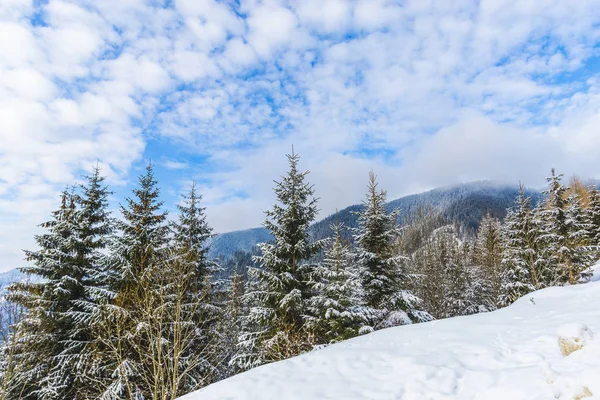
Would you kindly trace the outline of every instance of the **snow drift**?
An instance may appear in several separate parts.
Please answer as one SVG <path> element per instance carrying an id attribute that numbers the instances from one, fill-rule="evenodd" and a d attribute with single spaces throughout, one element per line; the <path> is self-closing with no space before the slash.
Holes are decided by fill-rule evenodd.
<path id="1" fill-rule="evenodd" d="M 522 400 L 573 399 L 600 399 L 600 266 L 590 283 L 567 287 L 548 288 L 525 296 L 509 307 L 495 312 L 386 329 L 287 360 L 257 368 L 184 396 L 181 400 L 233 399 L 237 400 L 326 399 L 399 399 L 410 400 L 432 399 Z M 583 346 L 563 357 L 559 344 L 566 331 L 568 337 L 584 332 Z"/>

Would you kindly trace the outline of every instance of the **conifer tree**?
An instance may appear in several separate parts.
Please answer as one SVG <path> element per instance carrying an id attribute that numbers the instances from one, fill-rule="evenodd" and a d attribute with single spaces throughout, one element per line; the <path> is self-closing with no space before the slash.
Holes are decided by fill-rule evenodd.
<path id="1" fill-rule="evenodd" d="M 69 373 L 62 367 L 60 357 L 70 339 L 73 321 L 68 312 L 72 309 L 73 300 L 83 297 L 83 287 L 79 278 L 85 273 L 76 262 L 75 218 L 76 208 L 74 194 L 66 190 L 61 194 L 61 207 L 52 213 L 52 219 L 40 225 L 47 232 L 34 237 L 40 250 L 34 251 L 25 251 L 26 257 L 33 265 L 21 269 L 24 274 L 40 276 L 44 280 L 33 283 L 16 283 L 10 289 L 9 300 L 25 308 L 27 312 L 12 331 L 18 331 L 19 335 L 13 342 L 13 369 L 10 382 L 5 384 L 9 398 L 64 399 L 71 395 L 70 389 L 75 378 L 73 373 Z"/>
<path id="2" fill-rule="evenodd" d="M 160 192 L 155 179 L 152 164 L 148 164 L 145 173 L 139 177 L 139 187 L 133 190 L 134 198 L 126 198 L 127 206 L 121 206 L 122 220 L 116 224 L 120 234 L 113 239 L 111 246 L 111 258 L 107 272 L 109 283 L 109 289 L 113 292 L 114 300 L 103 308 L 103 317 L 97 324 L 104 352 L 111 355 L 102 358 L 102 365 L 97 366 L 100 384 L 98 397 L 113 398 L 143 398 L 148 389 L 143 378 L 145 365 L 139 341 L 143 334 L 138 329 L 149 325 L 139 325 L 144 316 L 140 303 L 152 301 L 148 291 L 154 289 L 149 286 L 153 275 L 167 259 L 165 250 L 168 243 L 169 228 L 166 224 L 167 213 L 161 211 L 162 203 L 159 199 Z"/>
<path id="3" fill-rule="evenodd" d="M 351 338 L 366 330 L 367 319 L 359 306 L 361 299 L 361 286 L 355 269 L 352 263 L 354 258 L 349 246 L 343 243 L 341 237 L 343 224 L 337 222 L 330 225 L 334 236 L 329 246 L 326 250 L 323 261 L 316 266 L 311 277 L 311 290 L 315 293 L 309 302 L 308 310 L 310 315 L 307 320 L 307 326 L 314 332 L 319 343 L 328 344 Z"/>
<path id="4" fill-rule="evenodd" d="M 238 338 L 241 331 L 241 320 L 248 312 L 243 296 L 245 292 L 245 281 L 244 276 L 240 273 L 239 264 L 234 269 L 234 271 L 229 280 L 226 291 L 226 296 L 227 300 L 224 308 L 223 315 L 218 324 L 218 330 L 220 338 L 218 342 L 218 377 L 223 379 L 240 372 L 240 368 L 233 363 L 228 363 L 236 355 L 236 347 Z"/>
<path id="5" fill-rule="evenodd" d="M 567 189 L 561 182 L 562 174 L 556 174 L 554 169 L 551 170 L 551 176 L 546 179 L 550 187 L 543 193 L 547 196 L 545 203 L 537 208 L 534 214 L 534 224 L 538 227 L 539 231 L 537 238 L 537 244 L 540 249 L 540 256 L 536 262 L 536 268 L 540 274 L 540 279 L 542 287 L 565 283 L 569 280 L 569 269 L 567 265 L 568 255 L 568 249 L 567 245 L 569 230 L 567 223 L 566 208 L 566 202 L 564 194 Z"/>
<path id="6" fill-rule="evenodd" d="M 105 257 L 103 252 L 106 246 L 106 239 L 113 229 L 108 209 L 108 188 L 102 184 L 104 180 L 97 166 L 91 175 L 86 177 L 87 183 L 81 186 L 82 192 L 79 196 L 71 192 L 63 192 L 61 209 L 53 214 L 56 219 L 41 225 L 50 232 L 36 238 L 42 250 L 36 252 L 26 251 L 27 258 L 35 263 L 33 267 L 26 268 L 24 272 L 48 279 L 45 283 L 15 285 L 13 294 L 29 311 L 23 321 L 24 325 L 13 330 L 19 332 L 20 337 L 27 337 L 27 331 L 32 328 L 26 321 L 46 318 L 48 323 L 36 330 L 41 334 L 45 331 L 56 342 L 49 345 L 44 356 L 51 367 L 37 383 L 36 394 L 42 398 L 68 398 L 85 392 L 93 365 L 93 343 L 95 338 L 89 328 L 92 318 L 97 312 L 99 303 L 107 295 L 104 286 L 102 265 Z"/>
<path id="7" fill-rule="evenodd" d="M 144 174 L 139 177 L 139 187 L 133 190 L 134 198 L 126 198 L 127 206 L 120 207 L 123 220 L 117 222 L 117 227 L 122 235 L 115 240 L 112 253 L 116 258 L 118 274 L 116 288 L 126 291 L 135 288 L 135 281 L 143 272 L 147 268 L 162 257 L 168 242 L 169 229 L 166 224 L 167 212 L 160 211 L 164 203 L 159 200 L 160 193 L 154 175 L 153 165 L 149 163 Z"/>
<path id="8" fill-rule="evenodd" d="M 201 196 L 196 191 L 195 183 L 191 184 L 189 192 L 183 196 L 183 202 L 177 206 L 179 212 L 178 221 L 172 223 L 174 250 L 172 254 L 178 258 L 178 268 L 181 281 L 188 282 L 184 302 L 180 306 L 182 315 L 181 320 L 187 323 L 194 323 L 197 328 L 194 337 L 188 338 L 188 344 L 182 358 L 192 357 L 194 353 L 207 356 L 192 369 L 182 363 L 178 368 L 187 369 L 187 382 L 181 383 L 183 392 L 191 391 L 197 388 L 199 382 L 206 384 L 210 383 L 213 377 L 217 375 L 217 366 L 219 362 L 216 350 L 210 348 L 216 346 L 218 339 L 217 325 L 218 319 L 222 317 L 222 305 L 224 293 L 221 282 L 214 279 L 219 269 L 219 265 L 215 262 L 208 259 L 208 240 L 213 237 L 212 230 L 206 221 L 205 208 L 200 206 Z M 170 338 L 173 332 L 166 332 L 166 340 Z"/>
<path id="9" fill-rule="evenodd" d="M 263 243 L 258 245 L 262 254 L 253 258 L 259 267 L 251 267 L 248 271 L 250 281 L 248 290 L 244 297 L 249 307 L 249 315 L 245 316 L 238 346 L 238 352 L 232 361 L 241 368 L 248 368 L 289 357 L 311 349 L 312 341 L 305 326 L 306 306 L 311 294 L 308 282 L 314 266 L 309 262 L 323 246 L 323 241 L 312 242 L 307 231 L 318 211 L 313 186 L 305 181 L 308 171 L 302 173 L 298 169 L 299 156 L 292 151 L 292 155 L 288 155 L 289 171 L 279 182 L 275 182 L 275 192 L 278 203 L 270 210 L 266 211 L 267 218 L 263 226 L 269 230 L 275 239 L 273 243 Z"/>
<path id="10" fill-rule="evenodd" d="M 74 217 L 75 263 L 78 267 L 80 273 L 71 277 L 78 280 L 82 290 L 77 297 L 72 300 L 71 308 L 67 314 L 71 321 L 70 336 L 69 340 L 65 341 L 65 348 L 60 356 L 60 361 L 58 365 L 63 371 L 63 375 L 72 374 L 76 377 L 70 386 L 71 393 L 77 393 L 80 397 L 88 389 L 89 381 L 95 379 L 94 372 L 97 356 L 94 352 L 97 338 L 90 327 L 94 319 L 99 315 L 101 305 L 111 300 L 111 293 L 108 289 L 109 282 L 105 267 L 107 261 L 105 251 L 108 244 L 108 240 L 114 229 L 114 222 L 111 217 L 108 208 L 108 197 L 111 193 L 104 183 L 105 178 L 100 175 L 100 170 L 97 165 L 90 175 L 86 177 L 86 183 L 80 186 L 81 193 L 73 198 L 77 205 Z"/>
<path id="11" fill-rule="evenodd" d="M 499 221 L 488 214 L 482 219 L 477 235 L 474 251 L 474 255 L 475 261 L 482 271 L 485 277 L 485 298 L 484 303 L 488 310 L 494 310 L 500 298 L 502 283 L 502 245 L 501 226 Z"/>
<path id="12" fill-rule="evenodd" d="M 502 229 L 504 246 L 502 262 L 502 284 L 500 292 L 499 305 L 504 306 L 509 305 L 522 296 L 539 288 L 541 283 L 537 269 L 538 265 L 537 260 L 536 231 L 532 222 L 531 199 L 525 196 L 522 185 L 514 207 L 508 211 Z"/>
<path id="13" fill-rule="evenodd" d="M 595 185 L 590 185 L 588 190 L 589 194 L 589 202 L 588 206 L 585 210 L 585 221 L 589 227 L 589 241 L 591 246 L 595 247 L 598 252 L 600 245 L 600 193 Z"/>
<path id="14" fill-rule="evenodd" d="M 354 240 L 357 246 L 357 267 L 359 276 L 364 292 L 364 303 L 373 311 L 372 325 L 378 328 L 429 320 L 432 316 L 420 310 L 421 300 L 408 289 L 410 280 L 414 277 L 407 270 L 406 265 L 407 257 L 397 254 L 396 245 L 399 234 L 399 228 L 396 221 L 397 215 L 396 211 L 389 213 L 385 210 L 386 191 L 378 191 L 375 174 L 371 171 L 369 175 L 368 193 L 362 211 L 357 212 L 358 220 L 358 228 L 354 230 Z"/>
<path id="15" fill-rule="evenodd" d="M 195 183 L 192 183 L 188 193 L 184 195 L 182 204 L 177 205 L 179 212 L 178 221 L 171 224 L 174 235 L 174 243 L 177 250 L 176 253 L 185 259 L 186 261 L 194 264 L 195 273 L 199 281 L 200 286 L 206 277 L 212 277 L 218 272 L 219 268 L 218 264 L 208 259 L 207 254 L 209 249 L 208 244 L 208 240 L 213 237 L 212 230 L 206 220 L 205 209 L 199 205 L 203 197 L 197 193 Z"/>
<path id="16" fill-rule="evenodd" d="M 566 211 L 566 223 L 568 232 L 566 244 L 567 248 L 565 252 L 566 260 L 566 267 L 568 271 L 568 282 L 573 285 L 579 278 L 581 273 L 595 261 L 594 256 L 594 252 L 590 245 L 590 237 L 593 226 L 586 221 L 586 217 L 582 206 L 580 196 L 576 193 L 574 193 L 567 198 Z"/>
<path id="17" fill-rule="evenodd" d="M 444 266 L 443 270 L 445 278 L 445 294 L 444 298 L 445 302 L 446 317 L 451 317 L 473 313 L 473 306 L 471 302 L 475 301 L 475 294 L 470 292 L 471 286 L 471 276 L 468 269 L 466 255 L 468 255 L 468 246 L 461 246 L 457 238 L 452 234 L 447 246 L 448 250 L 448 259 Z"/>
<path id="18" fill-rule="evenodd" d="M 434 318 L 441 318 L 445 315 L 444 306 L 445 277 L 439 259 L 440 252 L 439 239 L 435 237 L 437 233 L 434 231 L 421 248 L 416 251 L 414 258 L 416 264 L 420 275 L 420 280 L 412 286 L 416 288 L 416 292 L 423 301 L 423 308 L 429 312 Z"/>

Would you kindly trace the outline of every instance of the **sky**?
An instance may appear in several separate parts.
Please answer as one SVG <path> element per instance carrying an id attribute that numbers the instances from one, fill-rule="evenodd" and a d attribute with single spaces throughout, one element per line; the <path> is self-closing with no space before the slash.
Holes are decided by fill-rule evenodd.
<path id="1" fill-rule="evenodd" d="M 113 208 L 128 195 L 148 161 L 154 162 L 166 208 L 172 209 L 192 181 L 197 182 L 210 223 L 217 233 L 259 226 L 274 200 L 273 181 L 287 171 L 286 155 L 293 148 L 301 155 L 300 168 L 310 170 L 323 217 L 363 198 L 370 169 L 374 170 L 390 199 L 443 185 L 485 179 L 540 186 L 553 166 L 566 175 L 600 178 L 600 8 L 597 0 L 492 0 L 386 1 L 304 0 L 300 1 L 252 0 L 79 0 L 1 0 L 0 5 L 0 271 L 23 265 L 22 249 L 35 249 L 33 236 L 58 203 L 58 194 L 64 187 L 78 182 L 98 162 L 113 191 Z"/>

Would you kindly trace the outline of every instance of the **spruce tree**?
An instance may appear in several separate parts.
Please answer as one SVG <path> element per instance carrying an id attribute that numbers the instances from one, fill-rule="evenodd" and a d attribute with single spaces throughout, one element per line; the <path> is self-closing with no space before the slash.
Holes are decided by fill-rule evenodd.
<path id="1" fill-rule="evenodd" d="M 472 302 L 476 301 L 475 294 L 471 292 L 471 274 L 469 273 L 467 257 L 469 253 L 468 245 L 460 243 L 455 235 L 451 235 L 448 245 L 449 254 L 448 261 L 444 267 L 444 272 L 446 283 L 445 300 L 446 304 L 445 308 L 447 313 L 447 317 L 451 317 L 470 314 L 475 312 Z"/>
<path id="2" fill-rule="evenodd" d="M 488 310 L 494 310 L 500 298 L 502 285 L 502 254 L 503 250 L 502 245 L 501 226 L 499 221 L 488 214 L 482 219 L 477 235 L 474 251 L 475 261 L 484 274 L 486 283 L 486 295 L 485 304 Z"/>
<path id="3" fill-rule="evenodd" d="M 13 330 L 20 332 L 13 342 L 13 369 L 10 382 L 5 383 L 8 398 L 36 399 L 63 399 L 72 396 L 71 387 L 76 376 L 63 368 L 61 356 L 71 338 L 73 319 L 69 313 L 72 309 L 74 300 L 82 297 L 84 291 L 80 277 L 85 273 L 77 263 L 77 248 L 75 219 L 76 209 L 74 194 L 66 190 L 61 194 L 61 207 L 52 213 L 52 219 L 40 225 L 47 232 L 34 237 L 40 250 L 34 251 L 25 251 L 26 259 L 34 264 L 21 269 L 24 274 L 36 275 L 44 279 L 35 283 L 17 283 L 10 287 L 9 300 L 25 308 L 26 313 Z"/>
<path id="4" fill-rule="evenodd" d="M 82 194 L 63 191 L 61 208 L 54 213 L 54 220 L 41 225 L 50 232 L 35 238 L 42 250 L 26 252 L 27 259 L 34 262 L 34 267 L 25 268 L 24 272 L 42 277 L 47 281 L 39 284 L 18 284 L 13 287 L 13 297 L 29 310 L 22 325 L 13 330 L 25 338 L 32 327 L 28 322 L 34 318 L 39 322 L 45 319 L 46 323 L 36 328 L 39 334 L 34 341 L 41 340 L 44 334 L 50 335 L 55 343 L 48 344 L 44 351 L 46 361 L 39 364 L 51 366 L 44 374 L 37 374 L 40 378 L 34 393 L 41 398 L 71 398 L 83 396 L 94 370 L 93 361 L 96 357 L 93 353 L 95 337 L 90 330 L 90 325 L 101 301 L 106 298 L 102 266 L 105 256 L 106 239 L 113 229 L 108 209 L 108 188 L 102 184 L 104 179 L 96 166 L 91 175 L 86 177 L 87 183 L 81 186 Z M 27 388 L 22 395 L 27 397 Z M 35 345 L 32 340 L 29 345 Z M 18 340 L 14 345 L 19 346 Z"/>
<path id="5" fill-rule="evenodd" d="M 600 251 L 600 193 L 595 185 L 590 185 L 588 190 L 589 194 L 589 202 L 588 206 L 585 210 L 585 221 L 589 227 L 589 244 L 594 247 L 596 251 Z"/>
<path id="6" fill-rule="evenodd" d="M 166 223 L 167 213 L 161 211 L 162 203 L 159 199 L 160 192 L 155 179 L 152 164 L 148 164 L 145 173 L 139 177 L 139 187 L 133 190 L 134 197 L 125 199 L 127 206 L 120 206 L 122 218 L 116 225 L 120 234 L 114 238 L 111 244 L 111 259 L 106 270 L 109 281 L 109 289 L 114 292 L 114 300 L 105 306 L 96 328 L 106 356 L 102 358 L 98 371 L 99 378 L 98 397 L 113 398 L 143 398 L 148 389 L 147 384 L 144 380 L 143 337 L 144 333 L 140 328 L 151 328 L 146 324 L 140 324 L 144 317 L 143 312 L 147 311 L 142 303 L 151 300 L 148 291 L 152 289 L 152 276 L 159 272 L 162 264 L 166 259 L 166 248 L 169 237 L 169 229 Z M 164 277 L 156 277 L 155 282 Z"/>
<path id="7" fill-rule="evenodd" d="M 539 288 L 541 284 L 536 261 L 537 256 L 536 235 L 532 220 L 531 199 L 525 196 L 522 185 L 514 207 L 508 211 L 502 229 L 503 245 L 502 271 L 502 283 L 499 300 L 499 306 L 505 306 L 510 305 L 518 298 Z"/>
<path id="8" fill-rule="evenodd" d="M 540 256 L 536 262 L 536 268 L 540 274 L 540 280 L 543 287 L 566 283 L 569 279 L 570 274 L 568 264 L 568 248 L 567 244 L 569 233 L 569 229 L 567 222 L 565 193 L 567 189 L 561 182 L 562 174 L 556 174 L 554 169 L 551 170 L 551 176 L 546 179 L 550 187 L 543 193 L 547 196 L 545 203 L 537 207 L 534 217 L 534 224 L 538 227 L 539 231 L 537 238 L 537 244 L 540 250 Z"/>
<path id="9" fill-rule="evenodd" d="M 396 246 L 399 234 L 399 228 L 396 221 L 397 215 L 396 211 L 389 213 L 385 210 L 386 191 L 378 191 L 376 178 L 374 173 L 370 172 L 369 177 L 368 192 L 361 211 L 356 213 L 358 217 L 358 227 L 354 231 L 354 240 L 357 246 L 357 267 L 359 276 L 364 292 L 364 302 L 373 312 L 372 323 L 374 327 L 380 328 L 429 320 L 432 316 L 420 310 L 421 300 L 408 289 L 410 280 L 414 278 L 407 270 L 406 265 L 407 257 L 397 254 Z"/>
<path id="10" fill-rule="evenodd" d="M 201 286 L 206 277 L 213 277 L 218 272 L 219 268 L 218 264 L 213 261 L 209 260 L 207 254 L 209 249 L 208 240 L 214 236 L 206 218 L 205 209 L 199 205 L 203 197 L 197 193 L 195 183 L 192 183 L 188 193 L 183 196 L 183 202 L 177 206 L 179 212 L 178 221 L 172 223 L 172 229 L 174 233 L 174 242 L 176 249 L 176 253 L 185 259 L 186 261 L 194 264 L 194 270 L 200 285 Z"/>
<path id="11" fill-rule="evenodd" d="M 71 386 L 71 391 L 81 397 L 89 389 L 89 381 L 95 379 L 95 364 L 98 355 L 94 353 L 97 343 L 96 336 L 90 327 L 98 316 L 102 305 L 112 300 L 112 294 L 108 289 L 109 281 L 106 271 L 107 258 L 105 251 L 107 247 L 109 238 L 114 229 L 114 222 L 111 217 L 108 208 L 108 197 L 111 193 L 104 183 L 105 178 L 100 175 L 100 170 L 97 165 L 90 175 L 86 177 L 86 183 L 80 186 L 81 194 L 74 197 L 77 207 L 74 217 L 75 226 L 74 238 L 76 242 L 75 261 L 81 272 L 75 278 L 79 280 L 83 290 L 77 298 L 73 299 L 68 315 L 72 322 L 70 331 L 71 337 L 65 343 L 60 365 L 63 370 L 63 374 L 74 374 L 76 378 Z"/>
<path id="12" fill-rule="evenodd" d="M 334 236 L 329 246 L 326 250 L 323 261 L 316 266 L 311 277 L 311 286 L 314 293 L 309 302 L 308 309 L 310 315 L 307 320 L 307 326 L 314 332 L 319 343 L 328 344 L 351 338 L 368 329 L 366 318 L 360 307 L 360 297 L 361 287 L 353 261 L 354 256 L 349 246 L 343 243 L 341 237 L 343 225 L 337 222 L 330 225 Z"/>
<path id="13" fill-rule="evenodd" d="M 181 316 L 180 320 L 186 323 L 193 323 L 196 328 L 193 337 L 189 337 L 185 352 L 180 355 L 182 362 L 176 367 L 186 371 L 186 381 L 181 384 L 182 393 L 189 392 L 198 388 L 199 383 L 206 384 L 210 383 L 219 372 L 217 370 L 218 356 L 215 350 L 219 339 L 217 329 L 218 320 L 222 317 L 222 309 L 225 294 L 221 282 L 214 279 L 219 270 L 219 265 L 207 257 L 209 239 L 213 237 L 212 231 L 206 219 L 205 210 L 200 204 L 202 197 L 198 194 L 193 182 L 188 193 L 184 195 L 182 203 L 176 206 L 179 211 L 178 220 L 172 223 L 173 239 L 173 250 L 172 255 L 178 259 L 178 269 L 180 281 L 188 283 L 185 296 L 184 303 L 177 305 L 182 309 L 175 311 L 185 314 Z M 202 360 L 197 360 L 193 368 L 184 364 L 183 359 L 195 356 L 202 355 Z M 168 341 L 174 332 L 166 332 L 165 337 Z"/>
<path id="14" fill-rule="evenodd" d="M 125 293 L 131 289 L 135 289 L 136 281 L 141 275 L 145 269 L 164 256 L 164 251 L 167 245 L 169 229 L 166 224 L 167 212 L 161 212 L 163 202 L 159 200 L 160 192 L 154 174 L 153 165 L 149 163 L 144 174 L 139 177 L 139 187 L 133 190 L 134 198 L 126 198 L 126 206 L 121 205 L 120 208 L 123 219 L 117 222 L 117 227 L 121 234 L 113 243 L 112 255 L 116 257 L 116 268 L 119 272 L 114 286 Z"/>
<path id="15" fill-rule="evenodd" d="M 445 315 L 444 306 L 445 276 L 439 260 L 440 250 L 435 230 L 421 248 L 416 251 L 414 255 L 414 259 L 418 269 L 419 281 L 412 286 L 416 288 L 418 296 L 423 300 L 423 308 L 429 312 L 434 318 L 441 318 Z"/>
<path id="16" fill-rule="evenodd" d="M 219 320 L 217 329 L 219 333 L 218 350 L 217 354 L 219 362 L 217 366 L 218 372 L 218 378 L 223 379 L 240 372 L 240 368 L 234 363 L 229 363 L 234 357 L 236 353 L 236 347 L 238 338 L 241 331 L 241 320 L 248 312 L 243 296 L 245 292 L 245 281 L 244 277 L 240 272 L 240 266 L 236 265 L 227 285 L 226 290 L 226 296 L 227 300 L 223 312 L 223 317 Z"/>
<path id="17" fill-rule="evenodd" d="M 576 193 L 574 193 L 567 198 L 566 211 L 566 223 L 568 232 L 566 244 L 567 248 L 565 252 L 566 262 L 566 267 L 568 271 L 568 282 L 573 285 L 580 278 L 580 274 L 586 269 L 593 264 L 595 253 L 590 245 L 590 238 L 593 225 L 588 223 L 582 206 L 580 196 Z"/>
<path id="18" fill-rule="evenodd" d="M 275 192 L 278 203 L 270 210 L 266 211 L 267 218 L 263 226 L 275 237 L 274 242 L 259 244 L 261 254 L 253 258 L 259 267 L 251 267 L 248 271 L 250 282 L 244 298 L 249 306 L 249 315 L 244 317 L 242 331 L 239 339 L 238 352 L 232 361 L 241 368 L 248 368 L 283 359 L 308 350 L 312 347 L 312 339 L 305 328 L 307 303 L 311 295 L 309 281 L 313 268 L 311 260 L 323 246 L 323 241 L 312 241 L 307 230 L 317 215 L 317 199 L 313 197 L 314 191 L 313 186 L 305 182 L 308 171 L 302 173 L 298 169 L 299 156 L 293 152 L 288 157 L 289 171 L 279 182 L 275 182 Z"/>

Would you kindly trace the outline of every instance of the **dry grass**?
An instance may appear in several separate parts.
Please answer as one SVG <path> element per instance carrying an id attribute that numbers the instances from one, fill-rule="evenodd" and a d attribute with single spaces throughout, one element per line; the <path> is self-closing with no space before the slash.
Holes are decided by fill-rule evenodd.
<path id="1" fill-rule="evenodd" d="M 567 356 L 575 351 L 579 350 L 584 347 L 584 343 L 578 338 L 560 338 L 559 343 L 560 350 L 563 356 Z"/>
<path id="2" fill-rule="evenodd" d="M 582 393 L 574 397 L 574 400 L 580 400 L 585 398 L 592 397 L 593 394 L 592 393 L 589 389 L 590 388 L 585 387 Z"/>

